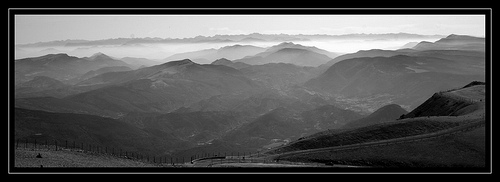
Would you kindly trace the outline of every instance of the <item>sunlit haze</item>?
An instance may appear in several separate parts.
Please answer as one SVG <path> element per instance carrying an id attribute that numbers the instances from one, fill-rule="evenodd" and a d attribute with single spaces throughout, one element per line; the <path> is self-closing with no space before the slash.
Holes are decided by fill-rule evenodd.
<path id="1" fill-rule="evenodd" d="M 331 35 L 404 33 L 424 35 L 444 35 L 457 34 L 483 37 L 485 33 L 485 17 L 472 15 L 320 15 L 15 15 L 15 45 L 64 40 L 98 40 L 122 38 L 147 38 L 173 39 L 192 38 L 198 36 L 233 35 L 257 33 L 264 34 L 284 34 L 295 35 L 302 34 L 306 35 L 321 34 Z M 176 53 L 234 45 L 236 43 L 215 43 L 217 44 L 175 45 L 141 45 L 141 47 L 121 47 L 119 51 L 114 47 L 99 47 L 99 51 L 118 57 L 141 57 L 153 59 L 161 59 Z M 333 52 L 346 53 L 375 48 L 390 49 L 396 49 L 411 41 L 435 41 L 439 38 L 431 39 L 363 41 L 324 41 L 320 40 L 306 41 L 293 41 L 302 45 L 313 46 Z M 59 47 L 52 49 L 78 56 L 88 56 L 93 54 L 92 47 L 78 48 Z M 24 49 L 24 53 L 16 52 L 16 58 L 39 55 L 28 50 Z M 254 43 L 252 45 L 263 47 L 273 46 L 281 42 L 268 42 Z M 38 49 L 33 51 L 37 52 L 45 49 Z"/>

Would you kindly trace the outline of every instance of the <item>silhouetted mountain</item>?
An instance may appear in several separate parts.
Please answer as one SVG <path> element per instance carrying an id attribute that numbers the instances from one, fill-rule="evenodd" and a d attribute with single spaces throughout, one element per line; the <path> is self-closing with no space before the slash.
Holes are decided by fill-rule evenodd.
<path id="1" fill-rule="evenodd" d="M 248 45 L 241 45 L 237 44 L 232 46 L 226 46 L 219 49 L 206 49 L 202 50 L 183 53 L 175 54 L 164 59 L 164 61 L 169 61 L 183 59 L 190 59 L 200 64 L 207 64 L 211 63 L 203 60 L 215 60 L 219 59 L 224 58 L 232 60 L 236 59 L 240 59 L 247 56 L 251 56 L 261 52 L 266 49 L 260 47 Z"/>
<path id="2" fill-rule="evenodd" d="M 288 48 L 295 49 L 302 49 L 325 55 L 333 59 L 334 58 L 338 56 L 340 56 L 336 53 L 331 52 L 312 46 L 305 46 L 300 44 L 296 44 L 292 42 L 283 42 L 279 44 L 268 48 L 263 52 L 256 55 L 254 56 L 259 56 L 263 57 L 268 56 L 268 55 L 273 53 L 282 49 Z"/>
<path id="3" fill-rule="evenodd" d="M 15 60 L 15 73 L 16 83 L 26 81 L 36 76 L 47 76 L 64 82 L 82 75 L 92 70 L 96 70 L 100 68 L 112 66 L 129 66 L 125 62 L 113 59 L 106 55 L 99 53 L 87 58 L 79 58 L 67 55 L 68 54 L 51 54 L 39 57 Z"/>
<path id="4" fill-rule="evenodd" d="M 128 44 L 154 44 L 177 43 L 215 42 L 242 42 L 257 41 L 262 42 L 277 41 L 281 42 L 286 41 L 298 41 L 321 40 L 378 40 L 394 40 L 415 39 L 438 38 L 444 37 L 441 35 L 424 35 L 404 33 L 371 34 L 354 34 L 332 35 L 321 34 L 307 35 L 301 34 L 297 35 L 281 34 L 268 34 L 253 33 L 249 34 L 229 35 L 199 36 L 189 38 L 178 38 L 174 39 L 170 38 L 152 38 L 148 37 L 142 38 L 119 38 L 96 40 L 65 40 L 45 42 L 41 42 L 29 44 L 24 44 L 16 45 L 16 47 L 39 47 L 62 46 L 70 47 L 79 46 L 127 45 Z"/>
<path id="5" fill-rule="evenodd" d="M 370 50 L 361 50 L 355 53 L 341 55 L 331 60 L 324 64 L 319 66 L 319 67 L 322 71 L 323 72 L 329 68 L 336 63 L 347 59 L 357 58 L 366 57 L 389 57 L 397 55 L 402 55 L 403 53 L 395 51 L 390 50 L 372 49 Z"/>
<path id="6" fill-rule="evenodd" d="M 79 76 L 79 80 L 85 80 L 93 77 L 98 75 L 110 72 L 115 72 L 128 71 L 132 70 L 132 69 L 126 66 L 113 66 L 111 67 L 105 67 L 95 70 L 90 71 L 86 73 L 80 77 Z"/>
<path id="7" fill-rule="evenodd" d="M 483 38 L 464 35 L 458 35 L 452 34 L 448 36 L 437 41 L 433 43 L 425 41 L 421 42 L 415 46 L 414 45 L 413 49 L 420 50 L 461 50 L 480 51 L 484 52 L 485 50 L 485 39 Z"/>
<path id="8" fill-rule="evenodd" d="M 363 118 L 353 121 L 350 122 L 345 125 L 344 128 L 354 128 L 363 127 L 376 124 L 394 121 L 399 118 L 400 118 L 401 115 L 406 114 L 409 112 L 407 111 L 396 104 L 391 104 L 380 108 L 373 113 Z"/>
<path id="9" fill-rule="evenodd" d="M 246 64 L 241 62 L 233 62 L 225 58 L 220 58 L 222 59 L 218 59 L 211 63 L 211 64 L 216 65 L 222 65 L 231 67 L 237 69 L 239 69 L 251 66 L 251 65 Z"/>
<path id="10" fill-rule="evenodd" d="M 121 60 L 124 62 L 125 62 L 131 66 L 131 68 L 136 69 L 140 68 L 142 66 L 147 66 L 145 67 L 161 64 L 160 62 L 159 62 L 144 58 L 126 57 L 124 57 L 119 60 Z"/>
<path id="11" fill-rule="evenodd" d="M 216 58 L 226 58 L 232 60 L 236 59 L 240 59 L 247 56 L 251 56 L 262 52 L 266 50 L 265 48 L 249 45 L 241 45 L 237 44 L 235 45 L 222 47 L 218 49 L 216 54 Z M 211 58 L 206 58 L 209 59 Z"/>
<path id="12" fill-rule="evenodd" d="M 404 45 L 399 48 L 401 49 L 405 49 L 412 48 L 418 44 L 420 42 L 410 42 L 408 43 L 407 43 Z"/>
<path id="13" fill-rule="evenodd" d="M 457 87 L 475 80 L 485 80 L 484 71 L 480 68 L 475 68 L 463 62 L 437 58 L 408 56 L 399 55 L 391 57 L 366 57 L 349 59 L 336 63 L 321 75 L 308 81 L 304 85 L 309 88 L 315 89 L 333 94 L 341 94 L 348 97 L 361 97 L 377 95 L 389 94 L 405 105 L 414 105 L 416 100 L 421 100 L 438 91 Z"/>
<path id="14" fill-rule="evenodd" d="M 185 60 L 168 62 L 163 64 L 130 71 L 105 73 L 79 83 L 78 85 L 96 85 L 103 88 L 79 94 L 70 97 L 69 99 L 89 104 L 104 109 L 121 112 L 139 111 L 144 112 L 167 112 L 178 108 L 210 97 L 216 95 L 250 91 L 259 87 L 254 82 L 243 76 L 241 72 L 233 68 L 220 65 L 199 65 L 187 59 Z"/>
<path id="15" fill-rule="evenodd" d="M 262 53 L 258 54 L 254 56 L 242 58 L 243 59 L 234 60 L 234 62 L 241 62 L 253 65 L 258 65 L 270 63 L 289 63 L 294 64 L 300 66 L 311 66 L 315 67 L 325 63 L 332 58 L 323 54 L 317 53 L 313 51 L 307 49 L 297 48 L 288 48 L 288 44 L 280 44 L 280 45 L 272 47 Z"/>

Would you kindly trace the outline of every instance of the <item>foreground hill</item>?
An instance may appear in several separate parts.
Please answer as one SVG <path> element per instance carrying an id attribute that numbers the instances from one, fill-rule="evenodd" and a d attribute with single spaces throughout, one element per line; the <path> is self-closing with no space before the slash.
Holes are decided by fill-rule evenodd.
<path id="1" fill-rule="evenodd" d="M 357 148 L 349 150 L 327 151 L 328 150 L 294 155 L 281 155 L 278 159 L 296 162 L 314 162 L 323 163 L 329 165 L 341 165 L 364 166 L 393 169 L 398 172 L 415 169 L 419 172 L 436 172 L 453 170 L 464 171 L 487 171 L 488 163 L 487 150 L 485 137 L 488 134 L 486 128 L 482 126 L 469 131 L 461 132 L 455 134 L 415 141 L 392 143 L 374 146 Z"/>
<path id="2" fill-rule="evenodd" d="M 283 160 L 302 161 L 310 161 L 340 164 L 362 165 L 386 167 L 486 167 L 485 138 L 485 90 L 484 85 L 476 84 L 471 86 L 450 91 L 443 92 L 463 99 L 458 99 L 449 97 L 443 97 L 445 105 L 437 105 L 448 109 L 428 111 L 425 117 L 412 116 L 412 112 L 422 110 L 418 108 L 406 115 L 404 119 L 353 129 L 331 130 L 318 133 L 305 137 L 268 152 L 268 154 L 279 154 L 273 158 L 279 158 Z M 456 116 L 448 116 L 451 109 L 455 110 Z M 467 102 L 468 106 L 453 107 Z M 421 105 L 434 105 L 429 102 Z M 447 101 L 453 104 L 446 106 Z"/>
<path id="3" fill-rule="evenodd" d="M 409 113 L 400 118 L 408 118 L 428 116 L 457 116 L 464 115 L 476 112 L 484 109 L 484 105 L 478 104 L 478 103 L 484 103 L 485 93 L 486 87 L 484 82 L 473 82 L 467 85 L 462 88 L 458 89 L 454 89 L 446 92 L 440 92 L 435 94 L 418 107 Z"/>

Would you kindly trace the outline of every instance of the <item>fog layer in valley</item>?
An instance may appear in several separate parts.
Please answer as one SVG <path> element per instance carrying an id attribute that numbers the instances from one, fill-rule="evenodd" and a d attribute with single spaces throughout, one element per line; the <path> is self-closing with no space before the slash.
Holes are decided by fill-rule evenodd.
<path id="1" fill-rule="evenodd" d="M 145 58 L 162 62 L 166 58 L 175 54 L 210 49 L 219 49 L 226 46 L 241 45 L 250 45 L 265 48 L 270 47 L 285 42 L 292 42 L 296 44 L 300 44 L 306 46 L 313 46 L 331 52 L 341 54 L 358 52 L 359 50 L 380 49 L 393 50 L 403 48 L 407 43 L 424 41 L 433 42 L 439 39 L 439 37 L 425 37 L 417 39 L 416 38 L 394 39 L 370 39 L 364 40 L 360 39 L 326 40 L 306 40 L 284 41 L 235 41 L 219 42 L 177 43 L 147 43 L 111 45 L 84 45 L 80 46 L 68 45 L 46 46 L 16 45 L 15 55 L 15 59 L 20 59 L 30 57 L 36 57 L 48 54 L 66 53 L 71 56 L 82 57 L 87 57 L 99 52 L 105 53 L 107 55 L 117 58 L 130 57 Z M 192 60 L 200 64 L 209 64 L 215 60 Z M 234 59 L 240 59 L 241 57 Z"/>

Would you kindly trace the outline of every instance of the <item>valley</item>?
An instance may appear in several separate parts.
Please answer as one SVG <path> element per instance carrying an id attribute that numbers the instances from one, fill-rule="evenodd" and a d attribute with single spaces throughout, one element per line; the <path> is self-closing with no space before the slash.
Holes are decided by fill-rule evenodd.
<path id="1" fill-rule="evenodd" d="M 117 39 L 113 40 L 65 42 L 66 48 L 98 44 L 123 45 L 140 44 L 165 44 L 175 42 L 204 43 L 225 42 L 220 48 L 201 49 L 175 53 L 161 59 L 152 59 L 141 57 L 117 57 L 98 52 L 79 57 L 67 52 L 13 60 L 13 75 L 10 85 L 13 91 L 10 98 L 14 141 L 23 140 L 75 141 L 103 147 L 110 147 L 161 158 L 198 159 L 195 163 L 184 163 L 185 167 L 267 167 L 271 168 L 290 167 L 368 167 L 385 168 L 460 167 L 483 168 L 487 166 L 485 143 L 489 121 L 488 99 L 490 90 L 485 67 L 491 63 L 485 58 L 485 38 L 454 34 L 414 43 L 415 35 L 399 34 L 406 43 L 396 50 L 371 49 L 348 53 L 334 52 L 299 42 L 314 36 L 249 34 L 166 40 L 155 39 L 143 40 Z M 202 158 L 215 153 L 220 157 L 219 164 L 209 163 Z M 55 46 L 48 52 L 56 50 L 61 42 L 40 43 Z M 38 49 L 38 44 L 18 46 L 25 49 Z M 255 162 L 248 164 L 238 162 L 244 157 Z M 249 43 L 260 41 L 270 46 Z M 22 167 L 39 165 L 22 163 Z M 372 35 L 386 38 L 394 35 Z M 281 160 L 291 164 L 277 164 Z M 123 165 L 119 161 L 110 166 Z M 150 166 L 141 162 L 138 166 Z M 358 38 L 352 35 L 347 40 Z"/>

